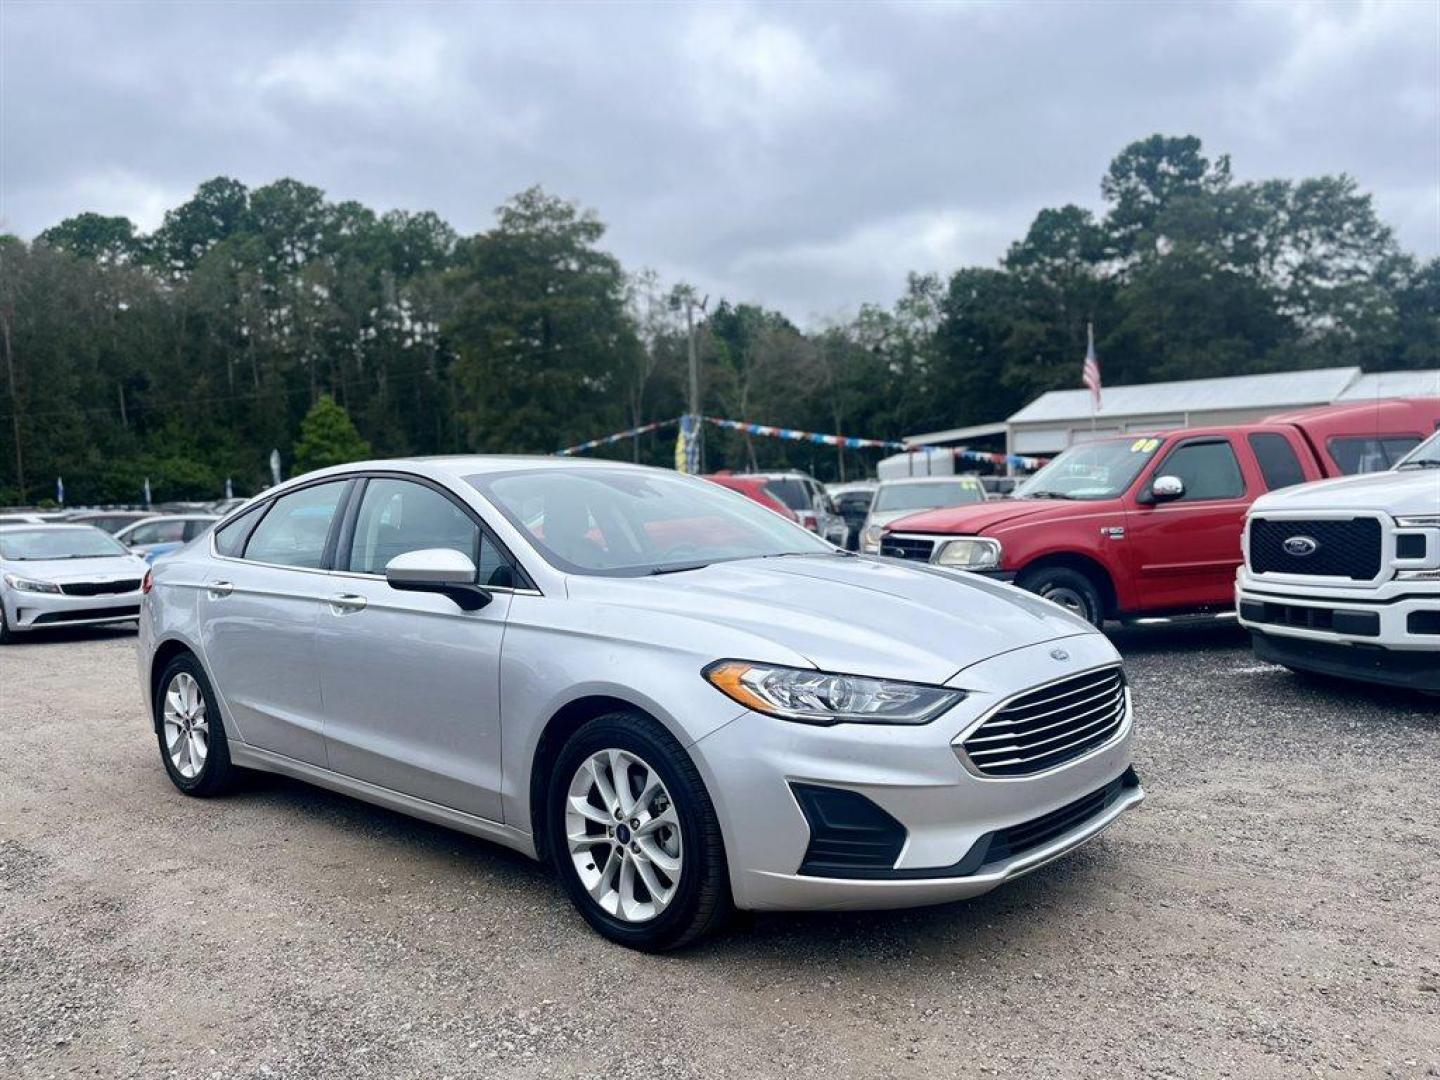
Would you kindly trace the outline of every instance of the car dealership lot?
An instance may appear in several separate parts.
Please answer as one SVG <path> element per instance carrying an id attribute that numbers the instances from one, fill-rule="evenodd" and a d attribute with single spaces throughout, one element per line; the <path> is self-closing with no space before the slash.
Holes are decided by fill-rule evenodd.
<path id="1" fill-rule="evenodd" d="M 1140 1075 L 1153 1076 L 1440 1075 L 1440 703 L 1369 688 L 1306 681 L 1256 661 L 1234 629 L 1118 630 L 1134 687 L 1138 729 L 1135 754 L 1150 799 L 1082 851 L 980 899 L 948 907 L 897 913 L 748 917 L 717 939 L 673 957 L 633 954 L 596 938 L 566 903 L 548 871 L 501 848 L 297 783 L 266 776 L 218 802 L 185 799 L 166 780 L 135 689 L 133 633 L 77 630 L 0 649 L 0 1076 L 731 1076 Z"/>

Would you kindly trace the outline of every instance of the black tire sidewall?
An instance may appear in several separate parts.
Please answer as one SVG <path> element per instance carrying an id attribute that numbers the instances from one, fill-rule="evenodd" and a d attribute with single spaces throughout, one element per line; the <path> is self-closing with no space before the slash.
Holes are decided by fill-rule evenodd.
<path id="1" fill-rule="evenodd" d="M 1085 618 L 1092 625 L 1098 627 L 1103 623 L 1103 606 L 1099 591 L 1087 576 L 1077 571 L 1062 567 L 1042 568 L 1024 576 L 1019 583 L 1025 589 L 1043 597 L 1048 589 L 1059 587 L 1070 589 L 1080 594 L 1089 610 Z"/>
<path id="2" fill-rule="evenodd" d="M 198 660 L 188 653 L 176 657 L 168 664 L 157 681 L 153 705 L 153 716 L 159 752 L 167 774 L 174 785 L 185 794 L 201 796 L 217 793 L 228 781 L 231 770 L 226 736 L 214 693 L 209 680 Z M 205 763 L 200 772 L 193 779 L 182 776 L 175 767 L 166 746 L 163 719 L 164 699 L 172 680 L 181 672 L 191 675 L 196 681 L 204 699 L 209 730 L 208 750 Z"/>
<path id="3" fill-rule="evenodd" d="M 595 718 L 575 733 L 560 751 L 550 780 L 546 816 L 547 844 L 551 860 L 568 894 L 587 922 L 601 934 L 627 947 L 659 952 L 691 941 L 706 888 L 717 886 L 712 879 L 717 871 L 724 875 L 724 853 L 711 850 L 705 834 L 718 836 L 713 807 L 695 768 L 676 741 L 646 717 L 629 713 L 617 713 Z M 566 835 L 565 810 L 570 784 L 579 766 L 594 753 L 608 748 L 631 751 L 657 771 L 669 792 L 679 820 L 684 857 L 678 893 L 664 912 L 643 924 L 630 924 L 605 912 L 586 891 L 572 862 Z M 719 883 L 728 893 L 728 881 Z"/>

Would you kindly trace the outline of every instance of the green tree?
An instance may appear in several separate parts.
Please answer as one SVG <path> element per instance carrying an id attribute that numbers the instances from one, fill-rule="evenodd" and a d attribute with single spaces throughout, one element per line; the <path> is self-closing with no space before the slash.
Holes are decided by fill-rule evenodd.
<path id="1" fill-rule="evenodd" d="M 300 435 L 294 446 L 294 470 L 300 473 L 363 459 L 371 455 L 370 445 L 357 431 L 348 413 L 328 394 L 322 394 L 306 415 L 300 425 Z"/>
<path id="2" fill-rule="evenodd" d="M 143 251 L 144 246 L 137 237 L 134 224 L 124 216 L 106 216 L 90 212 L 86 212 L 65 220 L 40 234 L 36 241 L 54 249 L 105 264 L 119 264 L 131 260 Z"/>
<path id="3" fill-rule="evenodd" d="M 618 260 L 597 247 L 605 228 L 593 213 L 532 187 L 498 209 L 498 227 L 461 244 L 451 281 L 456 292 L 456 311 L 445 332 L 458 354 L 454 369 L 467 446 L 483 451 L 549 451 L 621 425 L 625 415 L 626 371 L 633 371 L 640 344 L 625 308 L 626 280 Z"/>

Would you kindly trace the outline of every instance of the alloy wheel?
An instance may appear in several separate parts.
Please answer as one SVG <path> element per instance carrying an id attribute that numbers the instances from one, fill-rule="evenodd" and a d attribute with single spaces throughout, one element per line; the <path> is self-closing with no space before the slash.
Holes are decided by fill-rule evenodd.
<path id="1" fill-rule="evenodd" d="M 657 772 L 638 755 L 618 748 L 596 751 L 581 764 L 570 782 L 565 805 L 565 826 L 570 855 L 582 885 L 601 909 L 624 922 L 643 923 L 655 918 L 668 907 L 677 894 L 683 866 L 683 849 L 679 819 L 671 795 Z"/>
<path id="2" fill-rule="evenodd" d="M 183 779 L 192 780 L 204 770 L 209 751 L 209 728 L 204 696 L 196 679 L 189 672 L 179 671 L 171 680 L 164 694 L 163 725 L 166 750 L 174 769 Z"/>

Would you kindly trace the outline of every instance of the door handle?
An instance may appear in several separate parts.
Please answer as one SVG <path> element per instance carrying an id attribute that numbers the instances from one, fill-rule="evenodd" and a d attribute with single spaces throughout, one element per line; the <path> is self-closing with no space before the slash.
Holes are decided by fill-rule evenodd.
<path id="1" fill-rule="evenodd" d="M 338 594 L 331 597 L 328 602 L 337 615 L 341 615 L 362 610 L 367 604 L 366 597 L 354 594 Z"/>
<path id="2" fill-rule="evenodd" d="M 230 596 L 234 589 L 233 583 L 228 581 L 218 581 L 212 583 L 207 587 L 208 595 L 213 599 L 219 599 Z"/>

